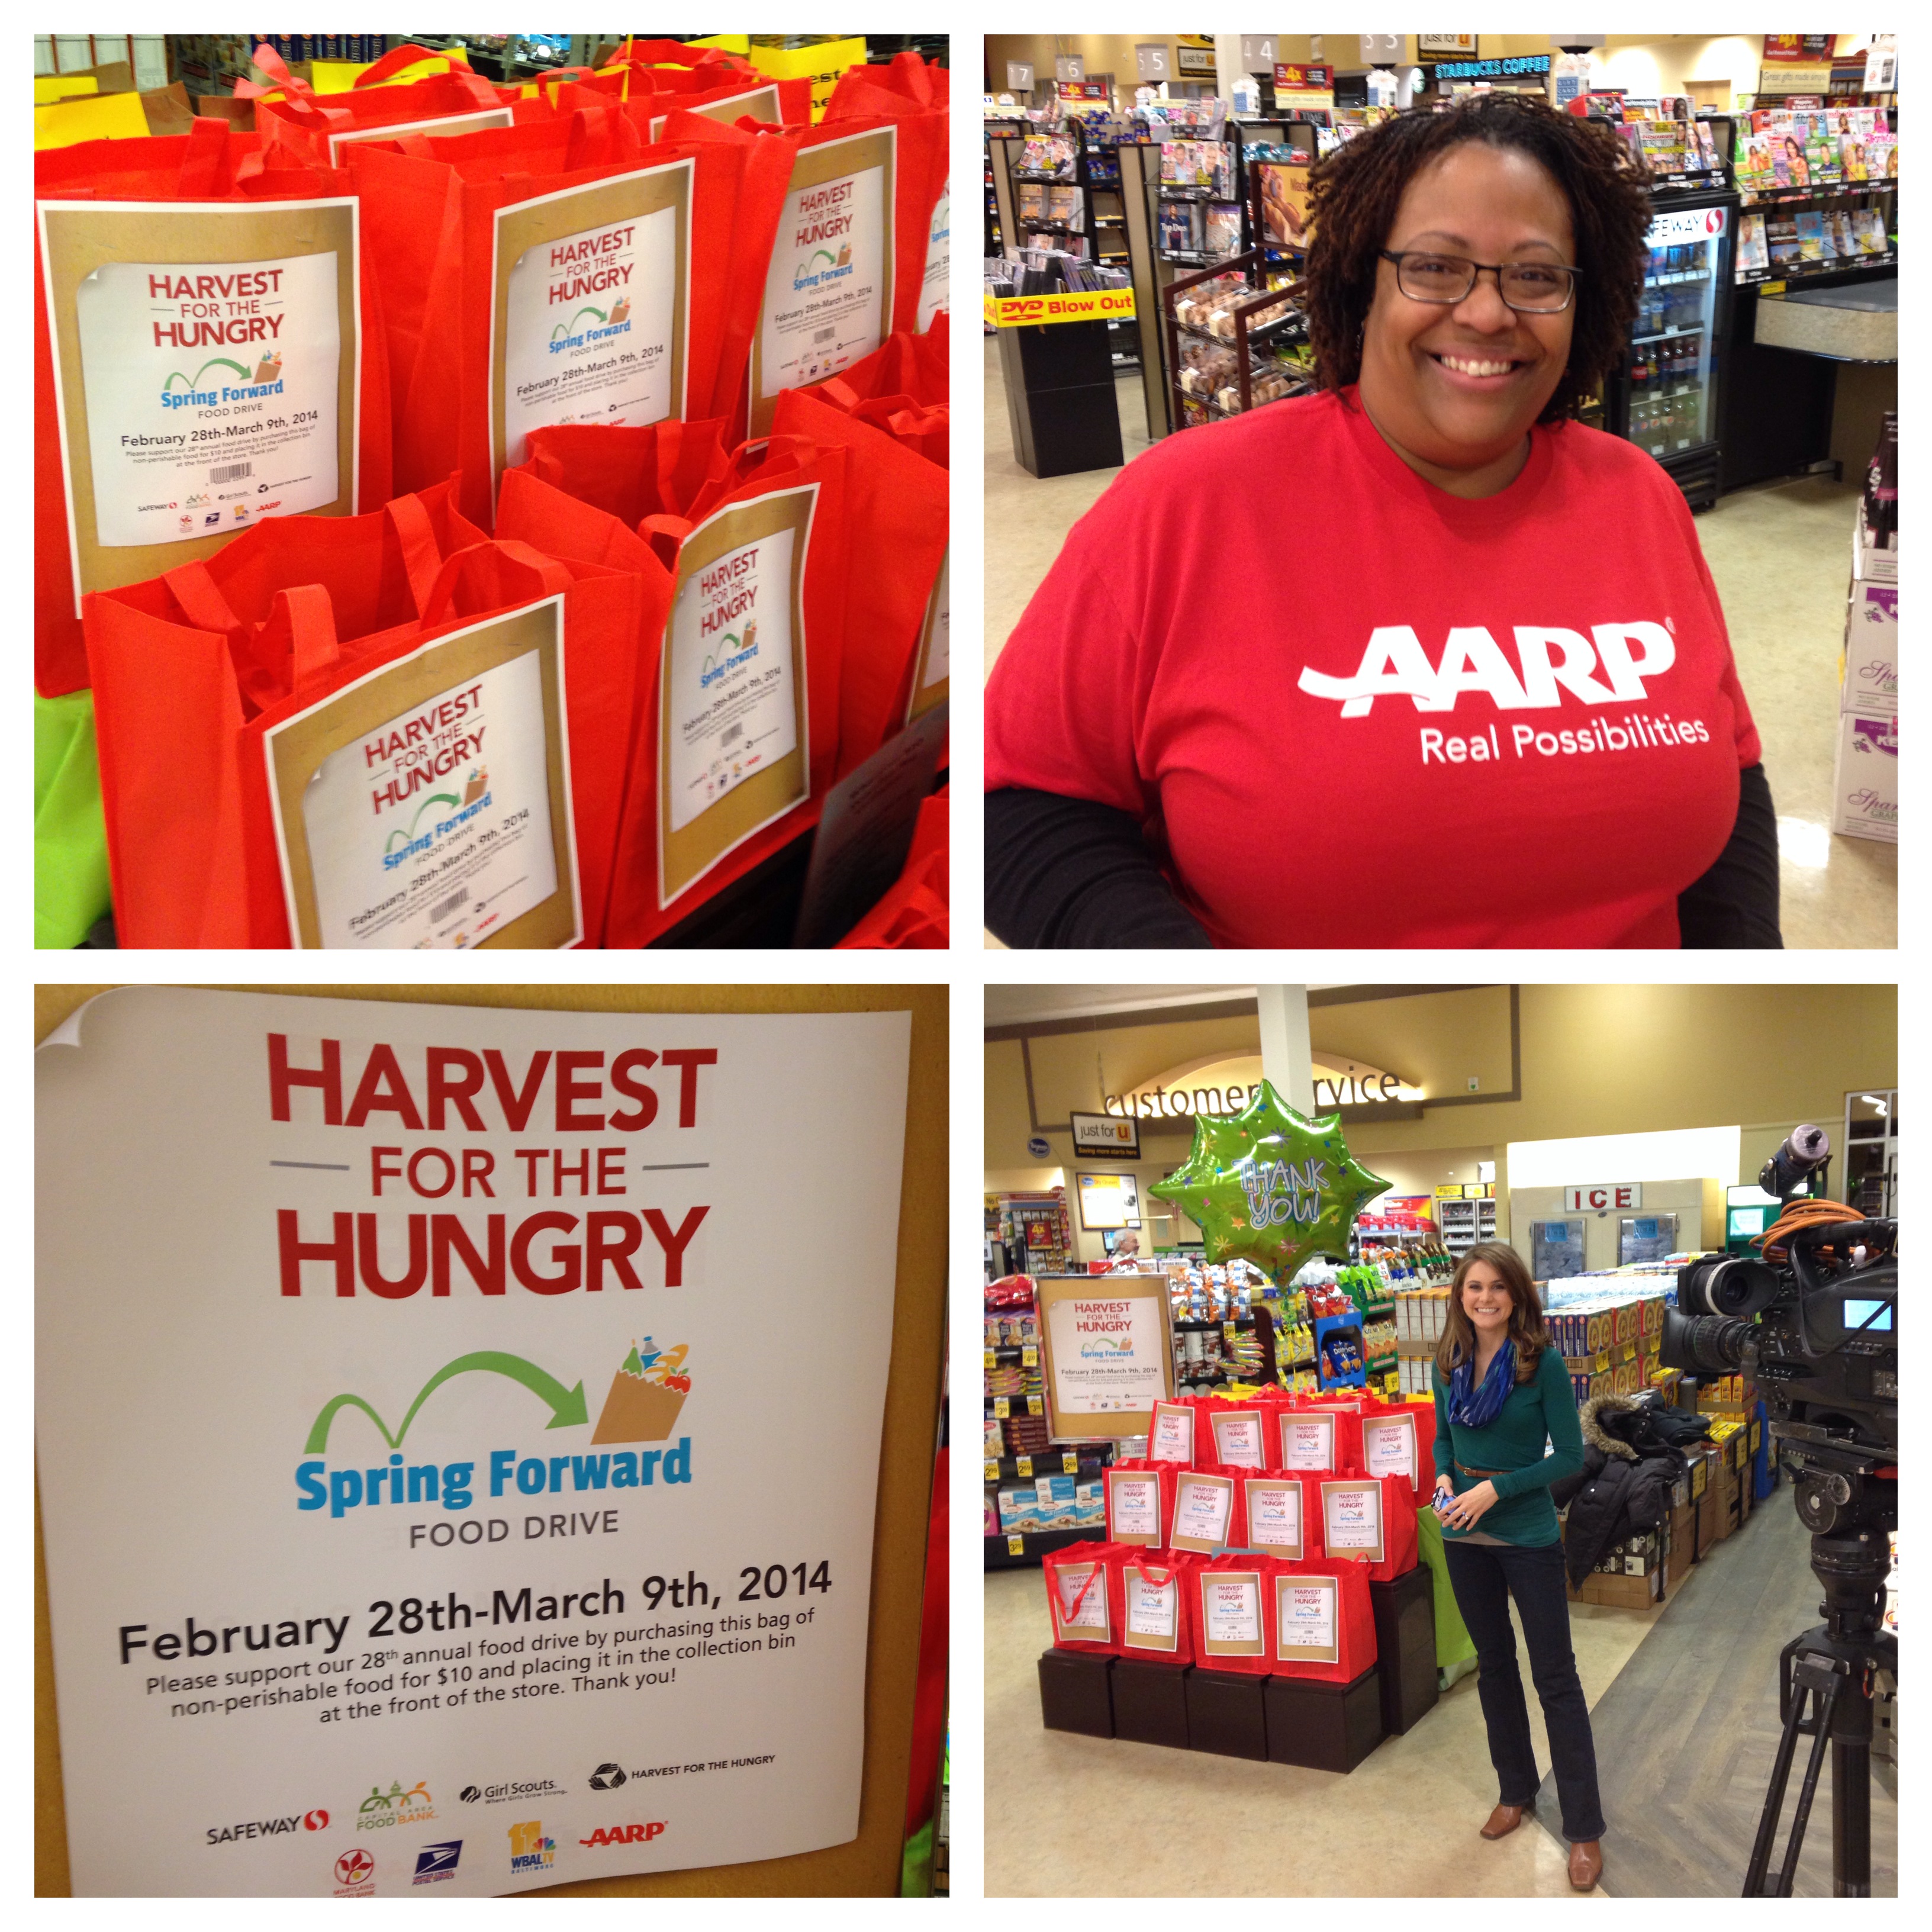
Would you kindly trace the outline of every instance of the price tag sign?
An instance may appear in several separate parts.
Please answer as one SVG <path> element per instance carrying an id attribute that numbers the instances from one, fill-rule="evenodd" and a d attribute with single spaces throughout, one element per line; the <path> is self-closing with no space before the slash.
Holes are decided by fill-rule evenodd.
<path id="1" fill-rule="evenodd" d="M 1016 1558 L 1024 1555 L 1024 1546 L 1023 1536 L 1016 1534 L 1010 1535 L 1006 1539 L 1009 1554 Z"/>
<path id="2" fill-rule="evenodd" d="M 1036 1416 L 1043 1413 L 1043 1398 L 1038 1396 L 1030 1396 L 1027 1398 L 1028 1414 Z"/>
<path id="3" fill-rule="evenodd" d="M 995 1398 L 994 1402 L 994 1414 L 998 1418 L 1004 1419 L 1010 1416 L 1011 1412 L 1010 1399 L 1004 1396 Z"/>
<path id="4" fill-rule="evenodd" d="M 988 1348 L 983 1351 L 982 1366 L 989 1370 L 996 1366 L 996 1349 Z"/>
<path id="5" fill-rule="evenodd" d="M 1069 1474 L 1078 1474 L 1078 1460 L 1076 1452 L 1064 1452 L 1062 1460 L 1064 1472 Z"/>
<path id="6" fill-rule="evenodd" d="M 1023 1367 L 1030 1368 L 1038 1366 L 1038 1349 L 1034 1346 L 1025 1346 L 1022 1351 L 1022 1364 Z"/>
<path id="7" fill-rule="evenodd" d="M 999 1468 L 998 1460 L 994 1459 L 988 1459 L 983 1462 L 984 1480 L 989 1482 L 998 1481 Z"/>
<path id="8" fill-rule="evenodd" d="M 1034 1474 L 1032 1456 L 1027 1455 L 1021 1455 L 1016 1460 L 1017 1473 L 1020 1477 L 1030 1478 Z"/>

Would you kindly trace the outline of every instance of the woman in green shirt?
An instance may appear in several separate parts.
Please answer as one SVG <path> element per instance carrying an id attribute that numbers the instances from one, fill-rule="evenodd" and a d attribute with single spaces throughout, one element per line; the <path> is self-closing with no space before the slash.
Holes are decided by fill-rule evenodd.
<path id="1" fill-rule="evenodd" d="M 1545 1715 L 1573 1887 L 1588 1891 L 1600 1874 L 1603 1823 L 1588 1714 L 1570 1645 L 1563 1550 L 1550 1486 L 1582 1468 L 1582 1441 L 1572 1385 L 1562 1357 L 1549 1345 L 1534 1284 L 1514 1249 L 1495 1243 L 1477 1244 L 1462 1256 L 1453 1281 L 1446 1329 L 1435 1360 L 1436 1506 L 1443 1522 L 1448 1566 L 1458 1606 L 1478 1650 L 1480 1699 L 1500 1798 L 1480 1834 L 1492 1840 L 1513 1831 L 1534 1802 L 1540 1783 L 1508 1606 L 1514 1598 L 1530 1653 L 1532 1674 Z"/>

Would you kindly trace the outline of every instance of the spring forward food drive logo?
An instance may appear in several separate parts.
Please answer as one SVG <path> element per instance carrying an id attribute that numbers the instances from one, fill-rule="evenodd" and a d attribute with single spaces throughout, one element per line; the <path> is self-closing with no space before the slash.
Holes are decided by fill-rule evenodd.
<path id="1" fill-rule="evenodd" d="M 446 1382 L 460 1375 L 486 1373 L 503 1377 L 524 1387 L 550 1412 L 546 1431 L 588 1426 L 590 1413 L 583 1380 L 570 1388 L 538 1364 L 505 1352 L 484 1350 L 447 1362 L 421 1388 L 393 1433 L 377 1409 L 359 1394 L 345 1391 L 324 1403 L 308 1430 L 304 1460 L 296 1467 L 297 1509 L 342 1518 L 349 1510 L 388 1504 L 434 1504 L 448 1512 L 466 1512 L 476 1500 L 476 1461 L 418 1462 L 406 1467 L 401 1446 L 423 1405 Z M 614 1376 L 589 1445 L 662 1443 L 667 1447 L 523 1456 L 513 1448 L 488 1451 L 488 1495 L 499 1498 L 512 1489 L 520 1496 L 647 1488 L 692 1480 L 691 1438 L 670 1438 L 691 1389 L 687 1343 L 661 1350 L 649 1335 L 633 1346 Z M 338 1415 L 348 1408 L 368 1416 L 391 1450 L 386 1466 L 332 1467 L 324 1457 Z M 460 1526 L 440 1522 L 424 1529 L 423 1539 L 434 1546 L 483 1540 L 483 1526 L 467 1520 Z"/>

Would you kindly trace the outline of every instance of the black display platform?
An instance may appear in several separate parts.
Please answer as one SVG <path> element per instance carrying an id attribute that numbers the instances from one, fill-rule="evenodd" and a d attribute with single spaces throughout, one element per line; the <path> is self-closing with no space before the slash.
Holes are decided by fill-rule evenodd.
<path id="1" fill-rule="evenodd" d="M 1114 1736 L 1121 1739 L 1185 1749 L 1190 1744 L 1186 1683 L 1193 1667 L 1158 1662 L 1149 1663 L 1123 1657 L 1115 1659 L 1112 1678 Z"/>
<path id="2" fill-rule="evenodd" d="M 1109 1655 L 1054 1648 L 1042 1654 L 1038 1666 L 1045 1727 L 1109 1738 L 1114 1735 L 1109 1678 L 1114 1660 Z"/>
<path id="3" fill-rule="evenodd" d="M 1262 1687 L 1268 1681 L 1261 1677 L 1196 1666 L 1186 1672 L 1186 1696 L 1189 1746 L 1192 1750 L 1265 1761 L 1268 1754 Z"/>
<path id="4" fill-rule="evenodd" d="M 1264 1680 L 1268 1757 L 1274 1762 L 1330 1772 L 1350 1772 L 1382 1742 L 1384 1736 L 1379 1666 L 1372 1666 L 1348 1684 L 1276 1676 Z"/>
<path id="5" fill-rule="evenodd" d="M 1414 1569 L 1388 1582 L 1371 1581 L 1369 1587 L 1376 1629 L 1378 1667 L 1382 1676 L 1382 1726 L 1387 1736 L 1402 1736 L 1436 1705 L 1439 1694 L 1434 1623 L 1432 1572 L 1420 1563 Z"/>

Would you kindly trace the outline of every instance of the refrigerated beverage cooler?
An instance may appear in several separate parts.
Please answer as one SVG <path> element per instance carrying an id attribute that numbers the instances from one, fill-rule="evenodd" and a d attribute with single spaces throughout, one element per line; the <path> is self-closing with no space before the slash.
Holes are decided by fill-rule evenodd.
<path id="1" fill-rule="evenodd" d="M 1658 458 L 1695 509 L 1710 507 L 1718 495 L 1720 352 L 1728 330 L 1739 202 L 1734 192 L 1660 195 L 1648 237 L 1648 256 L 1624 373 L 1612 380 L 1606 398 L 1605 426 Z"/>

